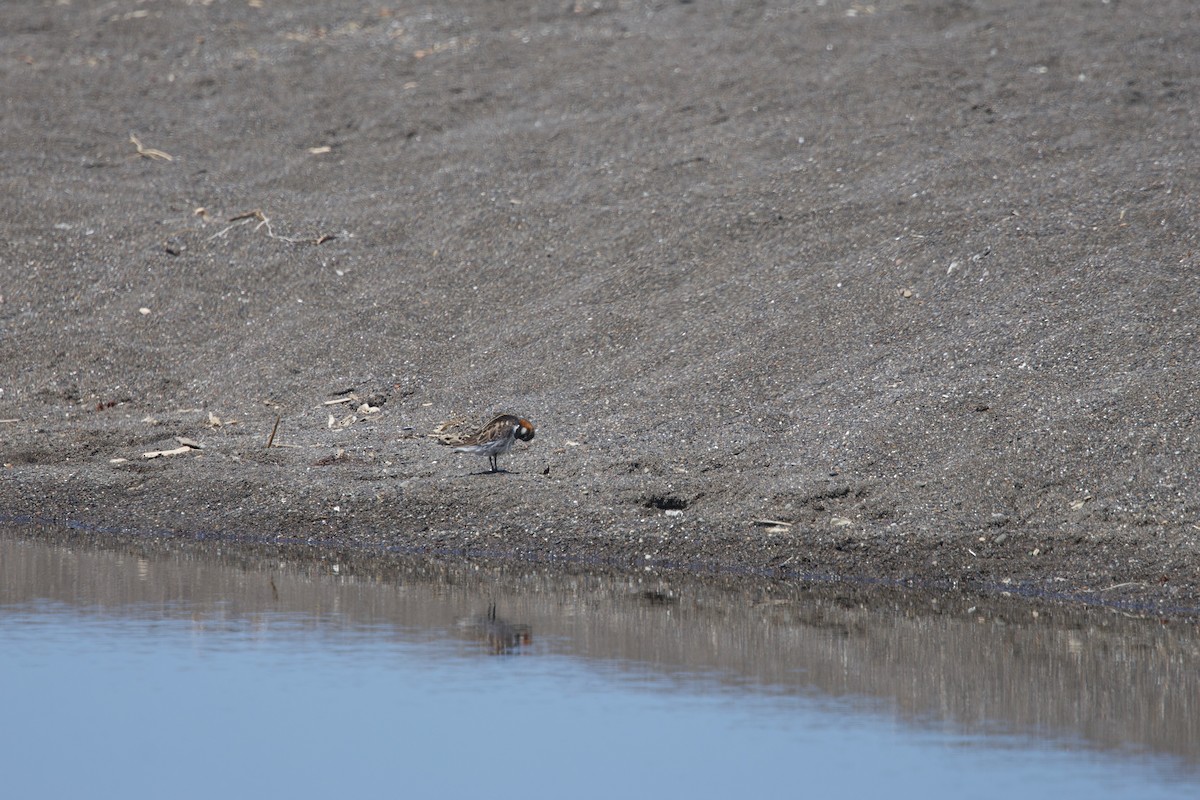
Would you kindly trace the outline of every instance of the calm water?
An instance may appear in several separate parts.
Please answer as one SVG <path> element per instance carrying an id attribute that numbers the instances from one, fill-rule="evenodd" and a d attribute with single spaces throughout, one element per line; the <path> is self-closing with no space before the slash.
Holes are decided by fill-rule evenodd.
<path id="1" fill-rule="evenodd" d="M 0 527 L 0 772 L 6 797 L 606 797 L 800 797 L 1193 798 L 1200 795 L 1200 643 L 1193 625 L 1135 620 L 1110 612 L 1035 611 L 1026 604 L 798 586 L 556 574 L 529 567 L 482 567 L 468 563 L 312 564 L 241 551 L 199 555 L 197 547 L 100 544 L 64 533 Z"/>

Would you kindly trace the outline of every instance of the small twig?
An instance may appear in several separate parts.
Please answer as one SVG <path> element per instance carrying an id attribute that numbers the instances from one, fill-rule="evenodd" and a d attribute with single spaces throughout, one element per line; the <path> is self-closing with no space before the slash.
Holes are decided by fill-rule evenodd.
<path id="1" fill-rule="evenodd" d="M 273 446 L 273 442 L 278 428 L 280 423 L 281 417 L 277 415 L 275 422 L 265 448 L 269 449 Z"/>
<path id="2" fill-rule="evenodd" d="M 209 237 L 209 240 L 222 237 L 230 230 L 235 227 L 249 220 L 238 217 L 239 221 L 226 227 Z"/>
<path id="3" fill-rule="evenodd" d="M 1135 581 L 1131 581 L 1113 585 L 1102 589 L 1098 589 L 1099 592 L 1106 592 L 1121 588 L 1132 586 L 1145 586 L 1144 582 Z"/>
<path id="4" fill-rule="evenodd" d="M 150 148 L 145 148 L 140 141 L 137 136 L 132 133 L 130 135 L 130 142 L 135 146 L 137 155 L 154 160 L 174 161 L 173 156 L 161 150 Z"/>
<path id="5" fill-rule="evenodd" d="M 164 450 L 147 452 L 142 454 L 144 458 L 151 459 L 188 453 L 194 449 L 185 445 L 181 445 L 180 447 L 169 450 Z"/>
<path id="6" fill-rule="evenodd" d="M 257 231 L 265 226 L 268 237 L 286 241 L 290 243 L 299 243 L 304 240 L 295 238 L 282 236 L 275 234 L 271 226 L 270 220 L 261 209 L 257 209 L 248 216 L 258 217 L 259 222 L 253 230 Z M 239 219 L 237 217 L 232 219 Z"/>
<path id="7" fill-rule="evenodd" d="M 299 244 L 307 242 L 318 245 L 338 237 L 334 235 L 324 235 L 312 240 L 302 238 L 283 236 L 275 233 L 271 225 L 271 221 L 260 208 L 234 215 L 228 219 L 231 224 L 208 238 L 210 239 L 222 237 L 235 226 L 253 220 L 258 220 L 258 224 L 254 228 L 255 232 L 265 227 L 268 237 L 294 244 Z"/>

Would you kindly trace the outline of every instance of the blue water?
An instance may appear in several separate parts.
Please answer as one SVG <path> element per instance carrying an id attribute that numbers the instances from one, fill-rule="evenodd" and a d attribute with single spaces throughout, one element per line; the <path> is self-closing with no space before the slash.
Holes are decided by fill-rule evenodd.
<path id="1" fill-rule="evenodd" d="M 230 615 L 211 605 L 193 609 L 136 604 L 118 610 L 34 599 L 0 607 L 0 780 L 5 798 L 423 797 L 771 797 L 1190 798 L 1200 796 L 1197 774 L 1164 757 L 1092 751 L 1068 741 L 962 734 L 947 722 L 907 723 L 875 701 L 731 684 L 714 674 L 658 673 L 645 665 L 571 655 L 566 640 L 537 641 L 499 656 L 446 630 L 348 624 L 334 613 Z"/>

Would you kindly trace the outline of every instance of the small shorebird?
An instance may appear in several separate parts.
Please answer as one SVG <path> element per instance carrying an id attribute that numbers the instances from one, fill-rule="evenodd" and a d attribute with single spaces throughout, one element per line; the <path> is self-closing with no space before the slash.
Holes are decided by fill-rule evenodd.
<path id="1" fill-rule="evenodd" d="M 498 456 L 509 451 L 515 439 L 528 442 L 534 438 L 535 432 L 534 426 L 527 420 L 511 414 L 502 414 L 493 419 L 476 432 L 465 434 L 453 429 L 460 423 L 444 423 L 436 427 L 430 436 L 440 444 L 453 447 L 455 451 L 488 456 L 491 472 L 499 472 Z"/>

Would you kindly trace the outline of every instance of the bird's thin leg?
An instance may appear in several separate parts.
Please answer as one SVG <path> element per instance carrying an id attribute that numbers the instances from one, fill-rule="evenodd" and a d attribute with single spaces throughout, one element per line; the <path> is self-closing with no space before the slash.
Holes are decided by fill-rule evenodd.
<path id="1" fill-rule="evenodd" d="M 489 459 L 491 466 L 491 472 L 498 472 L 498 455 L 490 455 Z"/>

